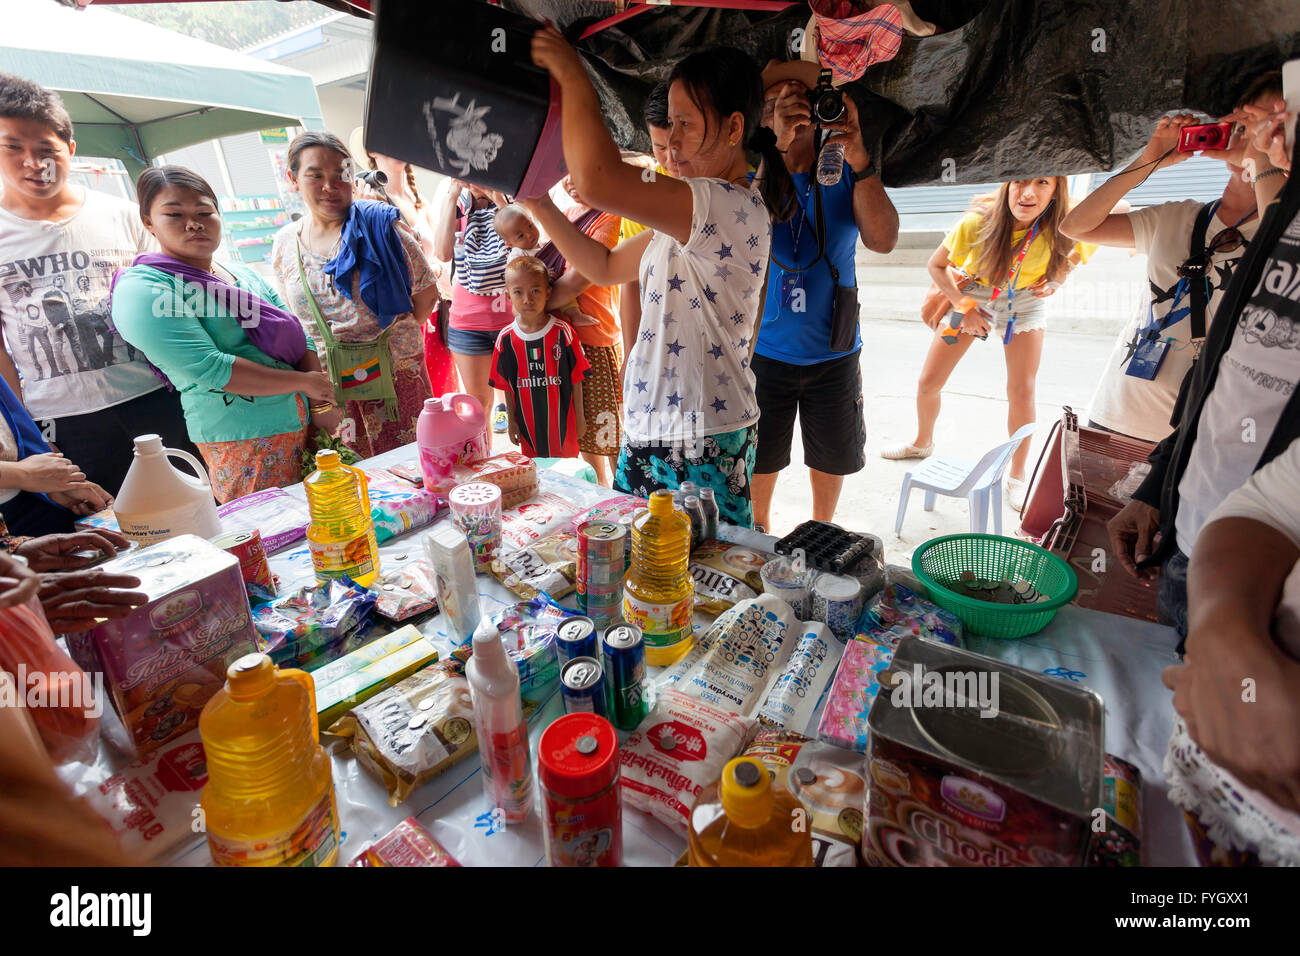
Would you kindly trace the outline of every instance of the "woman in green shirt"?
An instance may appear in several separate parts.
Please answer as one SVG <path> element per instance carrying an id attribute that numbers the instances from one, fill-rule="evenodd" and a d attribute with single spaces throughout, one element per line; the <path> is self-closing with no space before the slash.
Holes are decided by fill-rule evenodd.
<path id="1" fill-rule="evenodd" d="M 215 497 L 222 503 L 259 490 L 291 484 L 298 481 L 309 416 L 328 414 L 334 407 L 334 390 L 297 318 L 287 312 L 273 289 L 247 267 L 213 262 L 222 229 L 215 193 L 202 177 L 178 166 L 147 168 L 137 183 L 141 220 L 160 245 L 162 254 L 145 253 L 115 278 L 111 307 L 112 321 L 122 338 L 141 351 L 169 385 L 180 391 L 189 435 L 202 453 L 210 471 Z"/>

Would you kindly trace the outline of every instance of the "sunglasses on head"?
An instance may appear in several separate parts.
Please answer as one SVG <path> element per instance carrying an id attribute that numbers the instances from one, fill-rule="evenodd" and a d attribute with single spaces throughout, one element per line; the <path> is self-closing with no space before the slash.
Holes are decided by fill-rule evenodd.
<path id="1" fill-rule="evenodd" d="M 1222 230 L 1214 236 L 1202 254 L 1190 257 L 1177 269 L 1177 275 L 1186 278 L 1200 278 L 1206 275 L 1213 256 L 1218 254 L 1235 252 L 1245 244 L 1246 240 L 1236 227 L 1230 227 Z"/>

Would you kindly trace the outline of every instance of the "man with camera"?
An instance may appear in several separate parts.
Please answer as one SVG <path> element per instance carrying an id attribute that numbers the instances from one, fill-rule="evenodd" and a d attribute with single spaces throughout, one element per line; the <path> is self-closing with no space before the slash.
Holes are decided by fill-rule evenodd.
<path id="1" fill-rule="evenodd" d="M 1088 407 L 1092 425 L 1145 441 L 1160 442 L 1172 432 L 1171 417 L 1179 391 L 1202 346 L 1232 273 L 1259 225 L 1254 188 L 1242 166 L 1246 143 L 1239 123 L 1205 126 L 1189 113 L 1162 118 L 1142 154 L 1129 167 L 1109 179 L 1071 210 L 1061 225 L 1062 232 L 1079 241 L 1132 249 L 1147 256 L 1148 295 L 1118 338 Z M 1201 155 L 1224 162 L 1230 175 L 1221 197 L 1207 204 L 1189 199 L 1164 203 L 1129 212 L 1112 212 L 1114 205 L 1156 171 L 1191 158 L 1195 132 L 1221 133 L 1225 125 L 1232 131 L 1221 149 L 1206 148 Z M 1281 73 L 1272 70 L 1249 83 L 1236 105 L 1272 103 L 1281 93 Z"/>
<path id="2" fill-rule="evenodd" d="M 1300 284 L 1293 280 L 1300 271 L 1300 188 L 1288 178 L 1296 151 L 1282 148 L 1282 125 L 1287 115 L 1284 101 L 1277 99 L 1267 106 L 1249 102 L 1233 117 L 1249 127 L 1241 165 L 1248 170 L 1261 219 L 1254 241 L 1235 269 L 1202 352 L 1175 407 L 1175 428 L 1150 454 L 1151 472 L 1130 501 L 1108 524 L 1112 552 L 1127 573 L 1149 580 L 1158 575 L 1160 621 L 1176 628 L 1181 638 L 1188 636 L 1188 561 L 1210 513 L 1231 493 L 1300 438 Z M 1232 591 L 1241 568 L 1224 566 L 1219 569 L 1225 591 Z"/>
<path id="3" fill-rule="evenodd" d="M 760 412 L 757 454 L 751 486 L 756 525 L 771 528 L 770 508 L 778 473 L 789 464 L 795 416 L 800 420 L 805 462 L 810 469 L 813 520 L 832 521 L 845 476 L 864 468 L 866 435 L 861 384 L 855 265 L 857 240 L 874 252 L 889 253 L 897 242 L 898 218 L 862 140 L 857 107 L 852 98 L 820 81 L 816 63 L 771 63 L 764 73 L 764 123 L 773 129 L 795 185 L 799 208 L 787 223 L 774 223 L 766 299 L 752 363 Z M 821 186 L 815 170 L 823 130 L 826 146 L 840 146 L 844 154 L 838 182 Z"/>

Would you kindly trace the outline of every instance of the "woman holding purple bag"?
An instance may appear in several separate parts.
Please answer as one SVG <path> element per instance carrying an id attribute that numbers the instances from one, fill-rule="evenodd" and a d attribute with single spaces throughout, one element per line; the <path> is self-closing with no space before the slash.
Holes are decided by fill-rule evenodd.
<path id="1" fill-rule="evenodd" d="M 329 415 L 335 409 L 333 387 L 297 317 L 288 311 L 268 284 L 246 267 L 215 262 L 213 256 L 221 240 L 222 227 L 216 195 L 203 178 L 182 167 L 166 166 L 145 169 L 137 184 L 141 221 L 161 246 L 161 253 L 144 253 L 115 277 L 111 307 L 112 321 L 122 338 L 141 351 L 170 386 L 180 391 L 188 432 L 208 466 L 216 498 L 221 504 L 255 491 L 294 484 L 301 478 L 301 461 L 310 417 Z"/>

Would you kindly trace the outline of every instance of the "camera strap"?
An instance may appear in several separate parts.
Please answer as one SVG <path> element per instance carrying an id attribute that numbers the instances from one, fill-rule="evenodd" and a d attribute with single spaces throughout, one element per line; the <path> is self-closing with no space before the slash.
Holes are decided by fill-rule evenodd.
<path id="1" fill-rule="evenodd" d="M 817 256 L 805 266 L 788 266 L 780 261 L 773 252 L 769 250 L 769 260 L 779 268 L 789 274 L 801 274 L 809 271 L 825 257 L 830 265 L 830 259 L 826 256 L 826 246 L 823 209 L 820 184 L 816 180 L 816 158 L 819 153 L 815 152 L 812 164 L 808 172 L 813 195 L 815 225 L 814 230 L 817 242 Z M 806 219 L 807 211 L 795 196 L 795 201 L 799 208 L 799 215 Z M 814 143 L 820 138 L 821 126 L 815 126 Z M 832 274 L 838 277 L 838 271 L 831 265 Z"/>

